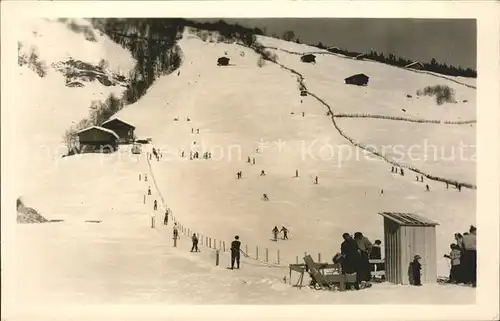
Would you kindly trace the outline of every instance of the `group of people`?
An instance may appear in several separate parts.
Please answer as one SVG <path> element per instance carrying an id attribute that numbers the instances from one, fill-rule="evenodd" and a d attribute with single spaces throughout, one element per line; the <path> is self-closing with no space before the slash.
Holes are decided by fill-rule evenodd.
<path id="1" fill-rule="evenodd" d="M 476 240 L 477 227 L 471 225 L 469 231 L 462 234 L 460 233 L 455 233 L 455 243 L 450 244 L 450 253 L 443 256 L 450 260 L 451 265 L 449 278 L 448 282 L 459 284 L 461 283 L 471 285 L 476 288 L 477 272 L 477 263 Z"/>
<path id="2" fill-rule="evenodd" d="M 369 261 L 371 259 L 381 259 L 381 248 L 380 250 L 381 241 L 377 239 L 373 245 L 369 239 L 360 232 L 355 232 L 354 237 L 347 233 L 342 234 L 344 240 L 341 245 L 341 252 L 336 254 L 333 259 L 333 263 L 340 263 L 342 274 L 351 274 L 356 273 L 356 280 L 354 287 L 359 291 L 361 283 L 367 285 L 371 279 L 371 275 L 372 267 Z"/>
<path id="3" fill-rule="evenodd" d="M 287 240 L 288 238 L 288 234 L 289 230 L 286 227 L 282 226 L 283 227 L 279 230 L 276 225 L 272 230 L 273 236 L 273 240 L 276 241 L 278 240 L 278 233 L 283 233 L 282 238 L 283 240 Z"/>

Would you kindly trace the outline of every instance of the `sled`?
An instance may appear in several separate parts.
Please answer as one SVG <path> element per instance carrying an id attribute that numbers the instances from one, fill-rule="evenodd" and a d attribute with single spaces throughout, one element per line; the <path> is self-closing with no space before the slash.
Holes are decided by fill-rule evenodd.
<path id="1" fill-rule="evenodd" d="M 330 274 L 324 274 L 324 270 L 328 268 L 333 268 L 337 269 L 338 265 L 336 264 L 316 264 L 310 255 L 305 255 L 304 260 L 310 275 L 313 280 L 313 283 L 323 289 L 332 290 L 337 287 L 341 291 L 346 291 L 346 284 L 351 283 L 356 283 L 356 273 L 352 274 L 342 274 L 338 273 Z"/>

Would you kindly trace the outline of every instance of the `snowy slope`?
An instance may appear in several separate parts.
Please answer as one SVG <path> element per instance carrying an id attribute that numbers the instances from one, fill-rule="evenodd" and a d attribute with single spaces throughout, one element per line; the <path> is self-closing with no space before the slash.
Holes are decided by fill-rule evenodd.
<path id="1" fill-rule="evenodd" d="M 418 288 L 378 283 L 366 291 L 342 293 L 293 289 L 281 280 L 288 272 L 286 265 L 307 252 L 328 262 L 339 251 L 342 233 L 361 231 L 373 241 L 384 236 L 380 211 L 415 212 L 440 223 L 437 229 L 438 275 L 448 275 L 448 264 L 441 256 L 446 252 L 455 232 L 462 232 L 475 222 L 475 190 L 465 189 L 459 192 L 431 182 L 431 193 L 409 173 L 403 177 L 391 174 L 389 165 L 378 158 L 366 157 L 335 130 L 324 106 L 312 97 L 300 97 L 296 75 L 269 62 L 261 68 L 257 66 L 258 56 L 251 50 L 235 44 L 205 42 L 186 33 L 179 43 L 185 57 L 180 70 L 158 79 L 142 99 L 120 111 L 117 117 L 134 124 L 138 137 L 152 137 L 154 146 L 164 154 L 160 161 L 152 160 L 150 171 L 144 156 L 138 158 L 124 149 L 113 155 L 80 155 L 66 158 L 53 165 L 43 190 L 38 190 L 37 197 L 48 219 L 64 219 L 64 222 L 29 226 L 17 225 L 16 263 L 20 268 L 15 280 L 18 289 L 16 297 L 31 303 L 33 309 L 65 303 L 121 303 L 278 304 L 385 303 L 462 303 L 474 301 L 475 292 L 472 288 L 431 285 Z M 228 253 L 222 253 L 221 266 L 216 269 L 214 252 L 203 245 L 201 253 L 189 253 L 189 238 L 183 233 L 177 249 L 172 248 L 171 227 L 160 224 L 165 210 L 162 197 L 176 219 L 192 232 L 200 233 L 226 245 L 238 234 L 250 257 L 242 259 L 242 271 L 227 271 Z M 342 119 L 340 124 L 358 140 L 374 144 L 419 142 L 420 124 L 413 124 L 405 134 L 406 123 L 395 122 L 389 130 L 398 130 L 398 141 L 393 141 L 380 129 L 382 120 Z M 311 91 L 333 104 L 331 91 L 323 91 L 319 79 L 327 79 L 324 69 L 305 66 L 305 81 Z M 377 90 L 370 90 L 370 99 L 380 113 L 383 97 L 393 113 L 400 102 L 387 100 L 391 92 L 381 80 Z M 341 103 L 337 111 L 347 111 L 344 105 L 362 107 L 358 93 L 342 88 L 336 92 Z M 414 90 L 427 81 L 411 80 L 422 76 L 407 72 L 408 81 L 396 81 L 398 93 Z M 290 228 L 290 240 L 274 242 L 269 239 L 274 224 Z M 189 160 L 189 151 L 212 152 L 212 159 Z M 377 66 L 380 79 L 393 77 L 394 67 Z M 279 52 L 280 62 L 295 69 L 293 58 Z M 227 53 L 231 66 L 219 67 L 215 61 Z M 263 262 L 267 247 L 270 263 L 276 263 L 279 249 L 280 264 L 270 268 Z M 340 59 L 337 67 L 355 74 L 350 64 Z M 428 106 L 425 116 L 443 118 L 442 114 Z M 459 134 L 470 140 L 471 127 L 465 126 Z M 473 97 L 466 87 L 457 87 L 457 94 Z M 463 170 L 470 173 L 463 164 L 457 164 L 451 175 Z M 139 173 L 148 174 L 149 182 L 139 181 Z M 153 191 L 143 205 L 143 198 L 150 185 Z M 153 214 L 152 203 L 156 199 L 160 209 Z M 155 215 L 156 227 L 150 228 L 151 214 Z M 242 170 L 244 179 L 236 180 L 236 172 Z M 444 128 L 434 130 L 441 135 L 449 135 Z M 84 220 L 102 220 L 100 224 L 85 223 Z M 247 164 L 247 157 L 255 158 L 255 165 Z M 262 201 L 262 193 L 267 193 L 270 201 Z M 442 144 L 455 144 L 454 140 L 444 140 Z M 319 184 L 314 184 L 314 176 L 319 176 Z M 254 259 L 259 246 L 259 260 Z M 297 168 L 300 177 L 293 178 Z"/>
<path id="2" fill-rule="evenodd" d="M 38 19 L 30 19 L 18 29 L 19 56 L 23 59 L 29 59 L 34 52 L 37 56 L 38 66 L 44 66 L 46 73 L 42 78 L 33 70 L 30 64 L 18 65 L 14 80 L 19 88 L 29 88 L 29 94 L 22 90 L 16 90 L 16 148 L 18 184 L 18 195 L 24 198 L 27 205 L 36 203 L 40 210 L 44 210 L 43 205 L 44 200 L 37 196 L 44 187 L 42 182 L 46 181 L 53 174 L 49 171 L 55 168 L 54 161 L 67 151 L 62 142 L 63 133 L 73 124 L 88 116 L 92 101 L 104 101 L 110 93 L 121 95 L 125 88 L 124 81 L 106 85 L 97 80 L 88 79 L 88 77 L 97 77 L 103 81 L 111 79 L 117 75 L 126 76 L 136 63 L 129 53 L 93 28 L 83 19 L 58 20 Z M 81 84 L 81 87 L 67 87 L 68 70 L 75 76 L 72 80 Z M 101 60 L 107 61 L 108 65 L 102 72 L 97 66 Z M 81 66 L 92 69 L 84 70 Z M 70 61 L 69 65 L 63 64 Z"/>

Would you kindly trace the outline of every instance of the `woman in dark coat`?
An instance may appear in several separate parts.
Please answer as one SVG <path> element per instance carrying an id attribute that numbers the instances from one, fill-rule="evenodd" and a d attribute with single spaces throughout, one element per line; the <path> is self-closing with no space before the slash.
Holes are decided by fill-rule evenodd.
<path id="1" fill-rule="evenodd" d="M 361 282 L 361 278 L 362 276 L 359 269 L 360 261 L 360 256 L 357 243 L 347 232 L 343 234 L 344 241 L 341 245 L 341 252 L 342 258 L 341 265 L 343 274 L 348 274 L 357 273 L 355 288 L 358 290 Z"/>

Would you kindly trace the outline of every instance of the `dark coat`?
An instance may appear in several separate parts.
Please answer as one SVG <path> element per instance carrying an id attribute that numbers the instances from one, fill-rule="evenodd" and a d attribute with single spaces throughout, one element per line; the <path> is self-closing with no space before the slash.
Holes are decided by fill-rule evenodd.
<path id="1" fill-rule="evenodd" d="M 381 250 L 380 246 L 376 245 L 373 245 L 373 246 L 370 253 L 370 259 L 381 259 Z"/>
<path id="2" fill-rule="evenodd" d="M 349 239 L 344 241 L 341 245 L 341 253 L 343 257 L 342 262 L 342 272 L 351 274 L 352 273 L 357 272 L 359 266 L 360 256 L 358 251 L 358 247 L 357 242 L 353 239 Z"/>

